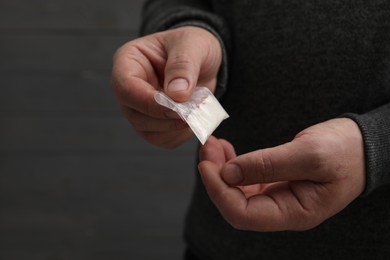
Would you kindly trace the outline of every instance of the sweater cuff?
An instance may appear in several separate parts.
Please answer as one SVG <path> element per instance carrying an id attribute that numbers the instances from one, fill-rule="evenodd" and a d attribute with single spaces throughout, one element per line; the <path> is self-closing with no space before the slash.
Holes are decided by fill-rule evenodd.
<path id="1" fill-rule="evenodd" d="M 362 115 L 350 113 L 342 115 L 353 120 L 354 120 L 359 126 L 363 136 L 365 155 L 366 179 L 366 186 L 364 191 L 361 196 L 366 196 L 368 195 L 377 188 L 383 185 L 390 183 L 390 160 L 389 156 L 390 152 L 390 104 L 386 105 Z"/>

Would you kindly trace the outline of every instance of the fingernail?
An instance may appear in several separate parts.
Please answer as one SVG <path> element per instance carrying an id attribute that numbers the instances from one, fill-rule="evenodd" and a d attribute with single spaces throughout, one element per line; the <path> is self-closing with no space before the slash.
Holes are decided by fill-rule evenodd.
<path id="1" fill-rule="evenodd" d="M 168 85 L 167 90 L 170 92 L 176 92 L 183 91 L 187 90 L 189 86 L 188 81 L 182 78 L 177 78 L 179 79 L 172 80 Z"/>
<path id="2" fill-rule="evenodd" d="M 227 165 L 226 165 L 222 172 L 222 177 L 224 181 L 228 184 L 232 185 L 236 185 L 242 182 L 243 180 L 243 176 L 241 172 L 241 168 L 238 165 L 234 164 L 229 164 Z"/>

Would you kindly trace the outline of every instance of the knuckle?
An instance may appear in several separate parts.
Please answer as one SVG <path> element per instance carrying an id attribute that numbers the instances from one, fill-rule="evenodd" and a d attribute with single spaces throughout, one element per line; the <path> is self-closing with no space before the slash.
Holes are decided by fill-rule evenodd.
<path id="1" fill-rule="evenodd" d="M 270 157 L 266 153 L 262 152 L 255 157 L 255 177 L 259 183 L 266 183 L 271 182 L 274 178 L 274 170 L 272 161 Z"/>
<path id="2" fill-rule="evenodd" d="M 241 215 L 235 214 L 231 216 L 227 216 L 225 217 L 226 221 L 235 229 L 238 230 L 247 230 L 248 228 L 246 224 L 246 222 Z"/>
<path id="3" fill-rule="evenodd" d="M 137 77 L 133 76 L 126 76 L 128 77 L 123 77 L 122 88 L 126 89 L 128 91 L 130 90 L 139 83 L 139 79 Z"/>
<path id="4" fill-rule="evenodd" d="M 183 52 L 179 52 L 174 54 L 169 57 L 169 69 L 176 69 L 174 70 L 183 69 L 191 69 L 193 65 L 191 59 L 191 57 L 187 54 Z"/>
<path id="5" fill-rule="evenodd" d="M 175 64 L 189 64 L 191 60 L 189 55 L 184 52 L 178 52 L 176 53 L 170 57 L 172 63 Z"/>
<path id="6" fill-rule="evenodd" d="M 244 228 L 243 222 L 241 218 L 238 214 L 225 214 L 224 218 L 233 228 L 239 230 L 243 230 Z"/>
<path id="7" fill-rule="evenodd" d="M 309 159 L 309 167 L 315 171 L 326 171 L 329 166 L 328 162 L 329 160 L 329 156 L 331 156 L 330 151 L 326 150 L 328 149 L 320 142 L 318 141 L 312 141 L 310 145 L 310 147 L 309 152 L 310 150 Z"/>
<path id="8" fill-rule="evenodd" d="M 237 219 L 233 219 L 228 221 L 229 223 L 234 229 L 239 230 L 244 230 L 244 228 L 241 222 L 242 221 L 235 220 Z"/>
<path id="9" fill-rule="evenodd" d="M 116 95 L 117 99 L 120 104 L 127 104 L 129 100 L 128 96 L 131 95 L 131 89 L 134 84 L 136 84 L 136 79 L 133 77 L 124 77 L 121 79 L 113 79 L 112 87 Z"/>
<path id="10" fill-rule="evenodd" d="M 236 229 L 236 230 L 247 231 L 245 230 L 250 230 L 250 229 L 245 222 L 245 221 L 240 220 L 242 219 L 238 219 L 236 220 L 231 223 L 232 227 Z"/>
<path id="11" fill-rule="evenodd" d="M 296 227 L 295 230 L 298 231 L 307 231 L 316 227 L 321 224 L 324 220 L 322 219 L 317 215 L 311 215 L 304 218 L 301 218 L 300 222 L 302 223 Z"/>
<path id="12" fill-rule="evenodd" d="M 130 119 L 132 120 L 130 121 L 133 127 L 136 131 L 146 131 L 148 129 L 147 124 L 147 123 L 141 121 L 133 118 L 134 119 Z"/>
<path id="13" fill-rule="evenodd" d="M 111 85 L 112 89 L 116 96 L 119 102 L 120 102 L 122 97 L 123 97 L 124 92 L 123 85 L 120 81 L 119 76 L 115 75 L 115 72 L 113 72 L 113 74 L 111 78 Z"/>
<path id="14" fill-rule="evenodd" d="M 138 132 L 142 132 L 145 131 L 145 128 L 142 123 L 138 122 L 140 121 L 134 118 L 128 118 L 128 120 L 134 129 L 134 130 Z"/>

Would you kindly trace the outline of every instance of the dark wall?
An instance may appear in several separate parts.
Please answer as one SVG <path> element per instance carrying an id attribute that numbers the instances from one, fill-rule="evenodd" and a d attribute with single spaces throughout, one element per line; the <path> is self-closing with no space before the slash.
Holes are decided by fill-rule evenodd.
<path id="1" fill-rule="evenodd" d="M 181 228 L 192 185 L 194 168 L 195 140 L 176 150 L 168 151 L 151 146 L 138 137 L 119 111 L 110 87 L 111 57 L 117 47 L 137 36 L 142 0 L 83 0 L 0 0 L 0 219 L 0 259 L 52 260 L 57 259 L 180 259 L 183 248 Z"/>

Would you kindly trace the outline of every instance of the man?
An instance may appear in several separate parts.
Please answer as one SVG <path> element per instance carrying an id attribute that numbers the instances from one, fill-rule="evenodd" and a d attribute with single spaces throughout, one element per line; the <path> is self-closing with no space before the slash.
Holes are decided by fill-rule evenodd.
<path id="1" fill-rule="evenodd" d="M 155 92 L 161 89 L 177 102 L 187 101 L 196 85 L 206 86 L 214 92 L 230 115 L 230 119 L 222 123 L 216 132 L 200 150 L 200 174 L 186 220 L 185 236 L 188 246 L 187 259 L 347 259 L 388 258 L 390 254 L 390 187 L 390 27 L 390 2 L 375 0 L 369 2 L 329 1 L 319 3 L 314 1 L 274 1 L 166 0 L 162 1 L 147 1 L 142 31 L 145 36 L 124 45 L 115 53 L 113 71 L 113 86 L 124 114 L 140 135 L 153 144 L 164 147 L 173 148 L 192 138 L 192 132 L 174 113 L 158 105 L 153 98 Z"/>

